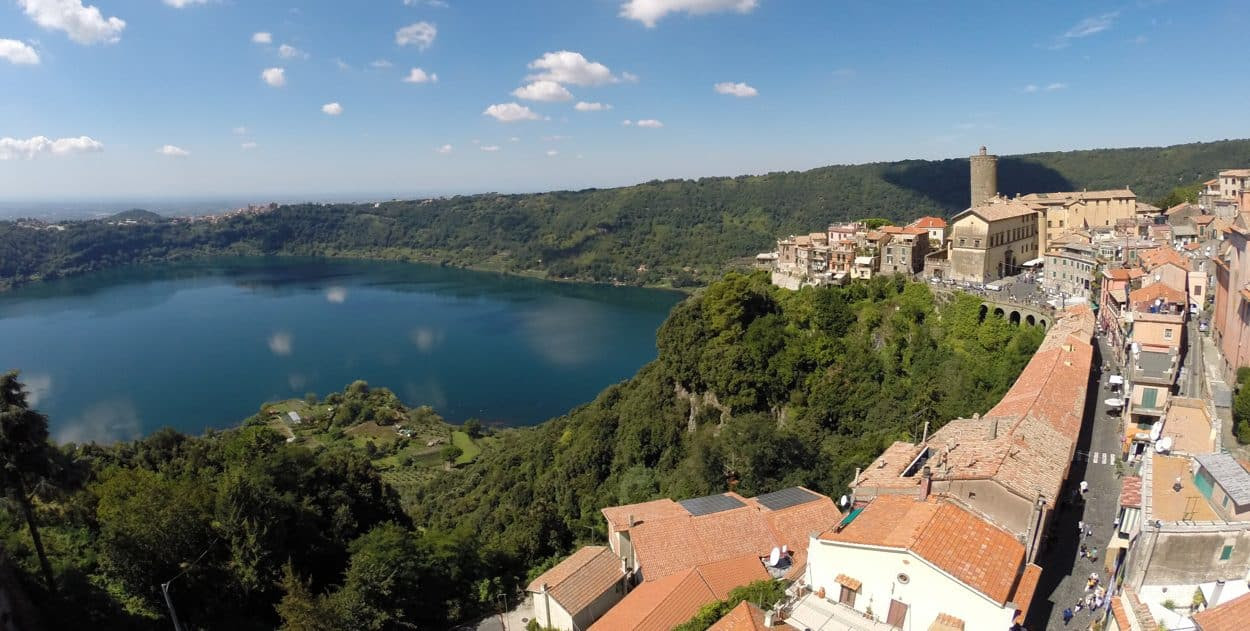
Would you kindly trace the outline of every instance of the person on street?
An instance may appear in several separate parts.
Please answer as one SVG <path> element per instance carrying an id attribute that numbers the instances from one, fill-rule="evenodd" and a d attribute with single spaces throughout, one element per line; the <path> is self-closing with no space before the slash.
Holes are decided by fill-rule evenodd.
<path id="1" fill-rule="evenodd" d="M 1065 608 L 1062 613 L 1065 627 L 1068 625 L 1073 617 L 1073 613 L 1071 608 Z"/>
<path id="2" fill-rule="evenodd" d="M 1081 495 L 1084 495 L 1088 490 L 1088 481 L 1082 480 L 1079 485 Z"/>

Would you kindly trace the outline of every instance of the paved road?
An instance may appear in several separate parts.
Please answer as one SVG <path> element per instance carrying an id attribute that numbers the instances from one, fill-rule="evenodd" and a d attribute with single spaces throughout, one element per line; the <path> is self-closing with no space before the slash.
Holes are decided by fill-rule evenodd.
<path id="1" fill-rule="evenodd" d="M 1104 566 L 1105 546 L 1110 539 L 1118 507 L 1120 477 L 1118 472 L 1120 453 L 1120 419 L 1109 415 L 1103 400 L 1115 396 L 1106 384 L 1107 376 L 1096 370 L 1086 408 L 1085 421 L 1070 472 L 1066 498 L 1071 499 L 1081 479 L 1088 482 L 1090 488 L 1082 500 L 1070 501 L 1060 508 L 1037 563 L 1043 567 L 1043 574 L 1026 622 L 1027 628 L 1036 630 L 1064 628 L 1061 611 L 1072 606 L 1086 594 L 1086 581 L 1092 571 L 1104 578 L 1110 573 Z M 1100 613 L 1086 609 L 1077 614 L 1069 626 L 1075 629 L 1086 629 Z M 1081 542 L 1100 552 L 1096 563 L 1078 555 Z M 1111 355 L 1100 339 L 1094 366 L 1101 367 L 1102 357 Z M 1085 538 L 1078 536 L 1078 524 L 1081 520 L 1094 529 L 1093 535 Z"/>

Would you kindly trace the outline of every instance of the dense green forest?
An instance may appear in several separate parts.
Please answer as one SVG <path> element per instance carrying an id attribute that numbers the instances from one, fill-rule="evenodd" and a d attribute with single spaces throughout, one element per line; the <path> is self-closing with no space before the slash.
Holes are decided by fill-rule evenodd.
<path id="1" fill-rule="evenodd" d="M 865 465 L 892 440 L 917 438 L 924 425 L 988 410 L 1010 386 L 1042 339 L 1041 329 L 1016 327 L 995 316 L 981 322 L 978 298 L 960 294 L 940 304 L 926 285 L 886 276 L 844 287 L 784 291 L 771 286 L 764 274 L 730 274 L 677 306 L 658 334 L 659 357 L 630 380 L 608 387 L 593 401 L 536 427 L 496 431 L 473 462 L 429 472 L 400 490 L 388 482 L 396 465 L 393 453 L 348 439 L 317 444 L 289 443 L 259 414 L 237 429 L 191 438 L 166 429 L 141 440 L 111 445 L 49 445 L 45 418 L 30 409 L 12 375 L 0 382 L 0 455 L 10 508 L 0 513 L 0 538 L 50 628 L 155 629 L 169 626 L 159 584 L 166 582 L 184 624 L 193 629 L 366 629 L 441 628 L 494 611 L 515 599 L 527 580 L 581 544 L 604 539 L 601 507 L 662 497 L 686 498 L 735 488 L 748 496 L 799 483 L 833 495 L 841 493 L 855 467 Z M 391 392 L 359 382 L 316 403 L 335 410 L 308 422 L 323 423 L 326 436 L 342 436 L 361 423 L 431 423 L 429 408 L 406 409 Z"/>
<path id="2" fill-rule="evenodd" d="M 929 214 L 948 216 L 965 208 L 969 200 L 967 159 L 864 164 L 729 178 L 659 181 L 621 188 L 517 195 L 490 194 L 360 205 L 292 205 L 259 215 L 244 215 L 215 223 L 164 222 L 114 226 L 102 221 L 68 222 L 65 230 L 38 229 L 0 221 L 0 286 L 119 265 L 214 254 L 260 254 L 344 256 L 414 260 L 559 278 L 677 286 L 699 284 L 718 276 L 726 262 L 771 248 L 776 236 L 819 229 L 833 221 L 876 216 L 897 221 Z M 999 189 L 1006 194 L 1132 186 L 1143 201 L 1161 201 L 1172 189 L 1211 178 L 1219 169 L 1250 164 L 1250 139 L 1151 148 L 1107 149 L 1005 156 L 999 162 Z"/>

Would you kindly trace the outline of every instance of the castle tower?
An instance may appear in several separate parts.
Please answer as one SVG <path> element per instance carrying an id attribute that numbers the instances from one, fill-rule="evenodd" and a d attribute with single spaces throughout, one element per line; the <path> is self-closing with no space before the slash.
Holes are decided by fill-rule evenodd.
<path id="1" fill-rule="evenodd" d="M 988 154 L 986 147 L 982 146 L 978 154 L 970 157 L 971 207 L 977 207 L 998 194 L 997 179 L 997 156 Z"/>

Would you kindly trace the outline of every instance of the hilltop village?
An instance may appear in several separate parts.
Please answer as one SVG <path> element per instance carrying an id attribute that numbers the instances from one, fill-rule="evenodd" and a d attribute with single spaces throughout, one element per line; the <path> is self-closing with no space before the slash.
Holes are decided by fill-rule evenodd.
<path id="1" fill-rule="evenodd" d="M 1244 629 L 1250 613 L 1250 464 L 1232 436 L 1231 395 L 1235 369 L 1250 362 L 1250 169 L 1224 170 L 1204 185 L 1197 201 L 1162 209 L 1140 201 L 1131 190 L 1041 192 L 1007 198 L 997 192 L 996 158 L 983 149 L 971 158 L 970 207 L 952 218 L 922 217 L 903 227 L 864 221 L 830 225 L 824 231 L 778 239 L 776 250 L 756 257 L 778 286 L 797 290 L 893 273 L 924 280 L 937 290 L 980 293 L 985 316 L 1046 328 L 1045 339 L 1010 390 L 985 415 L 953 419 L 914 442 L 895 442 L 853 477 L 847 495 L 834 499 L 799 486 L 748 498 L 733 492 L 677 501 L 666 499 L 602 509 L 608 545 L 584 547 L 530 582 L 524 613 L 531 627 L 604 631 L 679 628 L 841 630 L 927 629 L 933 631 L 1064 627 L 1116 630 L 1197 629 L 1201 631 Z M 786 580 L 784 594 L 760 590 L 772 579 Z"/>

